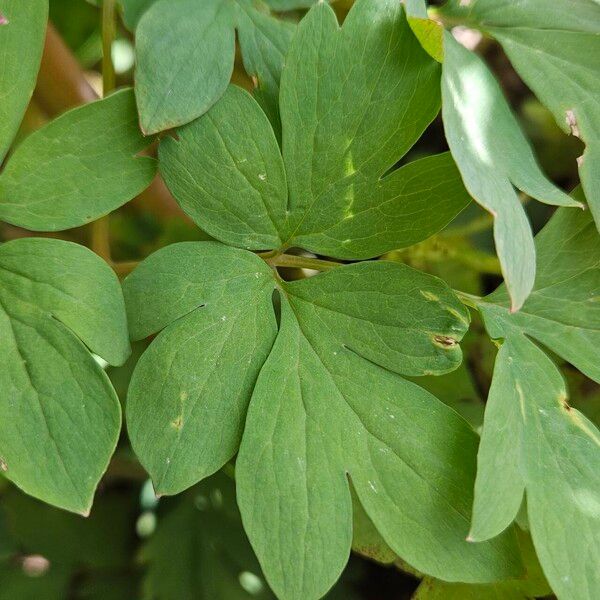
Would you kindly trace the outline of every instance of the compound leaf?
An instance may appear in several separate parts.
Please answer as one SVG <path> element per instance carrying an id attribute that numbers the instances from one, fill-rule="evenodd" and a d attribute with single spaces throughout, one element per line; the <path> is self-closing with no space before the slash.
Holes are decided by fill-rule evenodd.
<path id="1" fill-rule="evenodd" d="M 595 0 L 556 0 L 549 4 L 543 0 L 516 3 L 508 0 L 477 0 L 466 6 L 456 0 L 450 0 L 442 10 L 442 14 L 452 20 L 457 20 L 484 31 L 499 41 L 518 73 L 539 98 L 552 112 L 563 130 L 579 137 L 588 145 L 580 161 L 581 180 L 597 224 L 600 220 L 600 106 L 598 99 L 600 93 L 600 4 Z"/>
<path id="2" fill-rule="evenodd" d="M 283 128 L 283 155 L 288 181 L 289 195 L 287 207 L 290 213 L 286 226 L 287 243 L 339 258 L 367 258 L 397 247 L 410 245 L 427 237 L 447 224 L 469 201 L 451 160 L 446 156 L 431 157 L 423 163 L 415 162 L 384 176 L 412 146 L 439 111 L 439 66 L 421 48 L 408 26 L 401 4 L 391 0 L 361 1 L 355 4 L 340 29 L 332 9 L 325 3 L 313 8 L 301 23 L 290 47 L 281 83 L 281 112 Z"/>
<path id="3" fill-rule="evenodd" d="M 276 332 L 276 324 L 271 304 L 273 280 L 270 270 L 262 260 L 252 254 L 211 242 L 190 242 L 172 245 L 154 254 L 140 265 L 124 282 L 124 291 L 134 338 L 141 338 L 163 329 L 139 361 L 130 385 L 127 406 L 128 431 L 135 451 L 152 476 L 157 494 L 173 494 L 179 492 L 219 469 L 237 450 L 251 393 L 259 371 L 271 348 Z"/>
<path id="4" fill-rule="evenodd" d="M 347 560 L 351 542 L 351 499 L 347 477 L 351 480 L 361 504 L 389 546 L 415 569 L 455 580 L 488 581 L 517 575 L 520 567 L 510 558 L 517 555 L 511 535 L 484 550 L 465 542 L 469 518 L 469 500 L 478 438 L 459 416 L 422 389 L 396 374 L 443 372 L 460 361 L 457 343 L 467 327 L 466 313 L 441 281 L 400 265 L 380 262 L 348 266 L 307 280 L 283 284 L 281 327 L 271 354 L 262 369 L 254 391 L 236 467 L 238 499 L 246 530 L 274 591 L 284 598 L 320 598 L 338 577 Z"/>
<path id="5" fill-rule="evenodd" d="M 132 445 L 150 472 L 159 493 L 176 493 L 218 469 L 233 455 L 242 436 L 236 472 L 239 500 L 245 526 L 271 585 L 283 597 L 319 598 L 332 585 L 347 560 L 351 541 L 351 500 L 346 473 L 350 473 L 361 503 L 387 542 L 404 560 L 425 571 L 471 581 L 490 581 L 519 574 L 518 554 L 510 535 L 485 547 L 466 544 L 477 437 L 459 416 L 416 385 L 396 374 L 418 375 L 448 372 L 458 365 L 462 356 L 458 344 L 468 325 L 468 314 L 445 283 L 400 264 L 380 262 L 349 265 L 304 281 L 283 283 L 253 254 L 211 242 L 172 245 L 147 259 L 123 283 L 134 335 L 140 337 L 165 327 L 138 363 L 130 389 L 127 414 Z M 271 296 L 278 289 L 282 304 L 281 327 L 273 348 L 276 326 Z M 243 436 L 247 405 L 251 405 Z"/>
<path id="6" fill-rule="evenodd" d="M 546 576 L 559 598 L 592 599 L 600 584 L 595 567 L 600 559 L 600 548 L 598 498 L 600 494 L 600 434 L 593 424 L 568 404 L 565 384 L 556 366 L 530 338 L 537 340 L 573 364 L 596 381 L 600 381 L 600 314 L 597 295 L 600 288 L 600 240 L 590 214 L 560 209 L 536 238 L 539 266 L 534 290 L 520 312 L 512 316 L 508 311 L 506 290 L 502 288 L 479 304 L 489 335 L 504 340 L 498 355 L 486 410 L 479 456 L 471 537 L 475 540 L 486 540 L 503 531 L 514 519 L 525 491 L 532 536 Z"/>
<path id="7" fill-rule="evenodd" d="M 273 111 L 279 88 L 279 76 L 285 51 L 294 27 L 260 11 L 251 0 L 161 0 L 152 4 L 140 19 L 136 29 L 136 93 L 142 129 L 147 133 L 153 133 L 187 123 L 205 113 L 225 91 L 233 71 L 235 48 L 235 29 L 239 32 L 244 64 L 250 75 L 256 77 L 259 88 L 259 98 L 269 107 L 275 119 Z"/>
<path id="8" fill-rule="evenodd" d="M 444 55 L 442 80 L 443 116 L 446 135 L 451 150 L 461 172 L 465 184 L 471 195 L 494 216 L 494 238 L 506 284 L 510 293 L 512 310 L 516 311 L 521 307 L 532 289 L 535 278 L 535 250 L 532 232 L 525 212 L 513 185 L 529 195 L 545 203 L 563 206 L 579 206 L 580 204 L 555 187 L 541 172 L 530 147 L 508 105 L 498 84 L 481 59 L 458 43 L 449 32 L 444 32 Z"/>
<path id="9" fill-rule="evenodd" d="M 76 227 L 94 220 L 112 211 L 131 199 L 148 186 L 156 172 L 156 161 L 151 158 L 135 156 L 150 144 L 150 140 L 144 138 L 139 130 L 133 90 L 125 89 L 101 100 L 73 109 L 33 133 L 20 144 L 0 176 L 0 218 L 13 224 L 37 231 L 52 231 Z"/>
<path id="10" fill-rule="evenodd" d="M 2 60 L 0 67 L 0 146 L 0 163 L 5 156 L 19 126 L 35 85 L 44 43 L 48 12 L 48 0 L 32 0 L 28 2 L 17 0 L 4 0 L 0 8 L 0 53 Z"/>
<path id="11" fill-rule="evenodd" d="M 439 110 L 439 65 L 422 50 L 408 26 L 400 4 L 392 0 L 357 1 L 341 29 L 331 8 L 326 4 L 317 5 L 300 24 L 287 56 L 281 84 L 280 104 L 283 133 L 283 175 L 276 137 L 256 105 L 242 92 L 232 88 L 208 113 L 179 131 L 180 140 L 164 139 L 160 147 L 161 169 L 169 187 L 186 212 L 208 232 L 225 242 L 252 249 L 300 246 L 315 252 L 346 259 L 366 258 L 421 241 L 444 227 L 470 200 L 450 155 L 443 154 L 415 161 L 386 175 L 418 138 Z"/>
<path id="12" fill-rule="evenodd" d="M 6 476 L 26 492 L 49 503 L 74 512 L 89 513 L 95 488 L 107 465 L 118 438 L 120 427 L 120 405 L 107 377 L 87 348 L 114 364 L 122 364 L 129 353 L 124 306 L 118 280 L 108 265 L 87 249 L 72 243 L 46 239 L 25 238 L 0 245 L 0 364 L 0 413 L 0 465 Z"/>
<path id="13" fill-rule="evenodd" d="M 149 600 L 211 600 L 217 598 L 232 600 L 268 599 L 273 597 L 264 580 L 255 556 L 244 532 L 235 499 L 235 486 L 232 480 L 222 474 L 218 474 L 194 487 L 176 500 L 168 500 L 164 509 L 159 512 L 157 529 L 143 549 L 142 558 L 147 567 L 143 597 Z"/>

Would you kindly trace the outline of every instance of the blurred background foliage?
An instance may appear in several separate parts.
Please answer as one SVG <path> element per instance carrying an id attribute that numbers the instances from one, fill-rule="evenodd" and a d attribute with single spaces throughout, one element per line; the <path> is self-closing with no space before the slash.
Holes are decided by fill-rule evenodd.
<path id="1" fill-rule="evenodd" d="M 235 501 L 232 465 L 178 497 L 157 500 L 144 472 L 134 458 L 123 434 L 120 446 L 99 489 L 91 516 L 86 519 L 54 509 L 22 494 L 0 476 L 0 600 L 130 600 L 139 598 L 159 600 L 273 598 L 244 533 Z M 549 592 L 531 546 L 525 519 L 521 519 L 523 551 L 530 559 L 528 580 L 499 586 L 472 586 L 424 580 L 392 554 L 362 511 L 356 510 L 354 553 L 339 582 L 327 597 L 331 599 L 436 599 L 455 600 L 542 597 Z M 102 49 L 98 3 L 81 0 L 50 0 L 51 23 L 38 84 L 15 143 L 60 113 L 100 95 Z M 491 233 L 492 220 L 475 203 L 443 232 L 414 247 L 385 255 L 386 259 L 404 262 L 445 279 L 454 288 L 480 295 L 492 291 L 501 280 Z M 565 135 L 516 74 L 498 44 L 467 30 L 456 32 L 465 44 L 483 55 L 500 82 L 547 175 L 568 192 L 578 183 L 576 159 L 583 151 L 578 139 Z M 158 177 L 147 191 L 112 215 L 110 222 L 111 247 L 116 261 L 138 261 L 166 244 L 185 240 L 208 239 L 180 210 Z M 445 376 L 419 378 L 419 383 L 462 414 L 477 430 L 482 424 L 484 403 L 490 385 L 495 349 L 476 318 L 463 346 L 466 359 L 459 369 Z M 576 370 L 563 363 L 574 405 L 600 426 L 600 389 Z M 121 23 L 112 52 L 119 87 L 132 84 L 134 67 L 134 39 Z M 402 162 L 448 149 L 439 116 Z M 139 342 L 126 365 L 108 372 L 123 402 L 133 367 L 145 347 Z M 548 220 L 553 208 L 523 199 L 536 232 Z M 52 235 L 88 245 L 88 226 Z M 32 234 L 26 231 L 0 222 L 0 242 Z M 252 84 L 237 57 L 233 81 L 251 90 Z M 334 5 L 342 20 L 352 1 L 344 0 Z M 306 272 L 289 270 L 289 278 L 305 277 Z M 285 18 L 298 19 L 302 13 L 290 13 Z"/>

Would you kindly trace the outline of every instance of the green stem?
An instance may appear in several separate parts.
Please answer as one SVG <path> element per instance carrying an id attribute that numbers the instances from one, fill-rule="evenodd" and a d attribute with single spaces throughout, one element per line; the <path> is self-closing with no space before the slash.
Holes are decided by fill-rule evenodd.
<path id="1" fill-rule="evenodd" d="M 117 31 L 116 18 L 116 9 L 115 11 L 116 0 L 104 0 L 102 7 L 102 48 L 103 52 L 102 65 L 103 95 L 104 97 L 114 90 L 116 85 L 116 79 L 114 67 L 112 59 L 112 47 L 115 40 Z"/>
<path id="2" fill-rule="evenodd" d="M 108 263 L 112 265 L 109 235 L 109 224 L 108 215 L 93 222 L 91 228 L 91 249 Z"/>
<path id="3" fill-rule="evenodd" d="M 137 267 L 139 263 L 138 261 L 127 261 L 123 262 L 113 262 L 112 266 L 117 275 L 123 277 L 127 275 L 133 271 Z"/>
<path id="4" fill-rule="evenodd" d="M 284 254 L 279 254 L 264 260 L 271 266 L 298 268 L 304 268 L 322 271 L 326 271 L 341 266 L 340 263 L 313 258 L 292 255 Z"/>
<path id="5" fill-rule="evenodd" d="M 102 66 L 103 95 L 104 97 L 114 90 L 116 85 L 116 79 L 114 67 L 112 59 L 112 46 L 116 36 L 116 0 L 104 0 L 102 7 L 102 47 L 103 51 Z M 92 223 L 91 244 L 91 249 L 110 264 L 112 263 L 111 257 L 109 227 L 109 217 L 108 215 L 99 219 Z"/>

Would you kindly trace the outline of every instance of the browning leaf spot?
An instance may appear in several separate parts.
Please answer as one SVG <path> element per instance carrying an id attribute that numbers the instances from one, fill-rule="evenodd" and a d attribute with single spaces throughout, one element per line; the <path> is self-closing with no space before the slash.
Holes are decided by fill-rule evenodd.
<path id="1" fill-rule="evenodd" d="M 0 457 L 0 471 L 7 472 L 8 470 L 8 466 L 4 459 Z"/>
<path id="2" fill-rule="evenodd" d="M 182 428 L 183 424 L 183 420 L 182 415 L 179 415 L 175 420 L 171 422 L 172 427 L 179 431 Z"/>
<path id="3" fill-rule="evenodd" d="M 457 345 L 457 343 L 455 339 L 451 337 L 443 335 L 436 335 L 432 338 L 436 344 L 441 346 L 445 348 L 451 348 Z"/>
<path id="4" fill-rule="evenodd" d="M 570 127 L 572 135 L 573 135 L 579 138 L 580 136 L 580 131 L 579 131 L 577 119 L 573 110 L 570 109 L 566 111 L 566 124 Z"/>
<path id="5" fill-rule="evenodd" d="M 570 405 L 569 405 L 567 397 L 565 395 L 561 394 L 559 397 L 559 402 L 562 407 L 569 413 L 572 409 Z"/>

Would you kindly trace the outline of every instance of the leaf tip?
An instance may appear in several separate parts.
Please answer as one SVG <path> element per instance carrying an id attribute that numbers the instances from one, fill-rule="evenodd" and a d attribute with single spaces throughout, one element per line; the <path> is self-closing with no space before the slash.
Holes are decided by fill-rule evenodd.
<path id="1" fill-rule="evenodd" d="M 514 314 L 518 312 L 521 308 L 523 306 L 524 300 L 518 300 L 513 297 L 511 297 L 511 303 L 509 311 L 510 314 Z"/>

